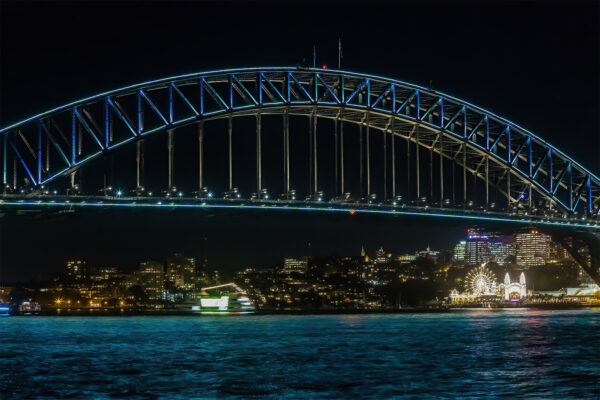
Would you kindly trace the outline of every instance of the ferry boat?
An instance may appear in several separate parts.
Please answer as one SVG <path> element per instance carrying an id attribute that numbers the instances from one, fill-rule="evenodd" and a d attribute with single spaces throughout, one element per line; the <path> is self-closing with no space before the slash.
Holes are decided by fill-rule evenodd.
<path id="1" fill-rule="evenodd" d="M 255 307 L 244 290 L 234 283 L 225 284 L 202 288 L 198 298 L 199 304 L 192 306 L 192 311 L 197 313 L 208 314 L 247 314 L 255 312 Z"/>
<path id="2" fill-rule="evenodd" d="M 8 305 L 1 303 L 0 304 L 0 317 L 5 316 L 9 316 L 10 314 L 10 308 Z"/>
<path id="3" fill-rule="evenodd" d="M 31 315 L 38 314 L 41 312 L 41 308 L 40 303 L 29 300 L 30 301 L 23 301 L 19 306 L 19 313 L 23 315 Z"/>

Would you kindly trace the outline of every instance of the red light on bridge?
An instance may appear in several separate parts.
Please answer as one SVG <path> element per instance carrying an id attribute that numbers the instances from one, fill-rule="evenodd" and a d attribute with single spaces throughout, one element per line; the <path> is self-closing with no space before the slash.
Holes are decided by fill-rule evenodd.
<path id="1" fill-rule="evenodd" d="M 327 69 L 328 68 L 326 64 L 323 64 L 322 67 L 322 69 Z"/>
<path id="2" fill-rule="evenodd" d="M 353 215 L 357 212 L 353 209 L 350 209 L 349 213 L 351 214 L 349 215 Z"/>

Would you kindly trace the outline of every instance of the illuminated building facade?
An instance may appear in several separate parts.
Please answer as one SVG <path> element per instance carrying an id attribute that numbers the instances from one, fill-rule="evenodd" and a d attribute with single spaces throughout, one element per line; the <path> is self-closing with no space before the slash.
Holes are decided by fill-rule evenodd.
<path id="1" fill-rule="evenodd" d="M 429 259 L 437 260 L 439 256 L 440 252 L 438 251 L 431 250 L 430 246 L 428 245 L 425 251 L 419 251 L 417 254 L 418 257 L 431 258 Z"/>
<path id="2" fill-rule="evenodd" d="M 164 269 L 163 264 L 155 261 L 146 261 L 141 263 L 138 270 L 134 272 L 135 283 L 143 288 L 150 300 L 164 300 Z"/>
<path id="3" fill-rule="evenodd" d="M 87 277 L 87 265 L 85 261 L 81 260 L 71 260 L 66 262 L 66 271 L 68 276 L 74 279 L 78 280 L 83 279 Z"/>
<path id="4" fill-rule="evenodd" d="M 468 229 L 468 235 L 465 246 L 465 262 L 469 264 L 478 265 L 489 262 L 491 254 L 488 235 L 473 229 Z"/>
<path id="5" fill-rule="evenodd" d="M 185 289 L 193 289 L 196 282 L 196 265 L 193 257 L 187 257 L 184 255 L 178 253 L 167 259 L 166 274 L 166 280 L 170 281 L 176 288 Z"/>
<path id="6" fill-rule="evenodd" d="M 552 241 L 551 240 L 549 249 L 550 255 L 550 260 L 547 261 L 553 263 L 563 260 L 568 259 L 572 259 L 571 256 L 562 244 Z M 572 245 L 570 238 L 566 238 L 567 242 Z"/>
<path id="7" fill-rule="evenodd" d="M 96 269 L 95 269 L 93 274 L 90 275 L 90 279 L 93 281 L 102 281 L 116 278 L 119 274 L 118 269 L 115 267 L 100 267 Z"/>
<path id="8" fill-rule="evenodd" d="M 526 297 L 527 293 L 525 276 L 523 272 L 520 275 L 519 282 L 511 282 L 510 277 L 508 271 L 505 276 L 503 288 L 504 294 L 504 300 L 517 302 Z"/>
<path id="9" fill-rule="evenodd" d="M 386 264 L 390 261 L 391 255 L 392 254 L 387 254 L 383 248 L 384 247 L 381 247 L 377 250 L 375 258 L 373 261 L 376 264 Z"/>
<path id="10" fill-rule="evenodd" d="M 527 233 L 520 233 L 515 235 L 516 260 L 518 265 L 525 267 L 531 267 L 545 264 L 550 257 L 550 246 L 551 240 L 549 236 L 538 232 L 537 230 L 532 230 Z"/>
<path id="11" fill-rule="evenodd" d="M 489 247 L 490 255 L 492 260 L 501 265 L 506 264 L 508 259 L 515 256 L 515 249 L 514 240 L 513 236 L 494 236 L 490 235 L 489 240 Z"/>
<path id="12" fill-rule="evenodd" d="M 304 274 L 307 270 L 308 264 L 308 260 L 305 258 L 301 259 L 291 258 L 285 258 L 283 265 L 282 273 L 286 274 L 295 273 L 300 273 Z"/>
<path id="13" fill-rule="evenodd" d="M 398 256 L 398 261 L 402 263 L 407 263 L 415 261 L 417 257 L 415 254 L 405 254 Z"/>
<path id="14" fill-rule="evenodd" d="M 454 249 L 453 256 L 454 261 L 459 262 L 464 262 L 465 260 L 466 245 L 466 241 L 460 241 L 459 243 L 455 245 Z"/>

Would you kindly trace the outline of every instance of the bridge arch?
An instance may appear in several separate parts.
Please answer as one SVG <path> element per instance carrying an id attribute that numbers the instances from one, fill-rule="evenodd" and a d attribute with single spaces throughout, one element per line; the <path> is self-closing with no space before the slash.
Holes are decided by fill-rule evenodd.
<path id="1" fill-rule="evenodd" d="M 166 132 L 170 135 L 178 128 L 211 120 L 241 116 L 288 115 L 330 119 L 343 130 L 343 122 L 356 124 L 363 129 L 368 159 L 369 133 L 371 129 L 380 132 L 392 143 L 400 138 L 412 146 L 437 155 L 440 167 L 439 207 L 444 205 L 444 159 L 462 168 L 463 177 L 469 174 L 485 183 L 487 207 L 489 186 L 506 196 L 508 206 L 535 208 L 534 195 L 565 215 L 581 215 L 597 219 L 600 211 L 600 179 L 552 145 L 523 128 L 486 110 L 451 96 L 411 84 L 382 77 L 343 71 L 286 67 L 234 69 L 184 75 L 137 84 L 76 101 L 0 129 L 2 136 L 2 176 L 5 193 L 19 189 L 35 194 L 40 193 L 40 188 L 66 176 L 71 176 L 89 162 L 127 144 L 138 142 L 151 135 Z M 413 163 L 416 185 L 415 198 L 420 198 L 419 162 Z M 310 183 L 314 192 L 318 192 L 316 160 Z M 366 196 L 370 194 L 369 159 L 366 163 Z M 467 182 L 463 179 L 464 205 L 467 201 Z M 384 186 L 390 188 L 390 197 L 395 196 L 396 184 Z M 343 173 L 336 192 L 343 192 Z M 390 168 L 391 179 L 397 170 Z M 340 154 L 336 144 L 336 161 Z M 316 150 L 316 128 L 313 137 Z"/>

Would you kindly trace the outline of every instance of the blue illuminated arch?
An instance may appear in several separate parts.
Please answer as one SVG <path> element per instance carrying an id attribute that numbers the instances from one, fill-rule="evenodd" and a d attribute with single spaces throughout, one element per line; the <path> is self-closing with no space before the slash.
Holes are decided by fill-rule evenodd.
<path id="1" fill-rule="evenodd" d="M 393 130 L 396 123 L 419 127 L 432 134 L 440 134 L 438 143 L 432 138 L 431 150 L 460 164 L 456 148 L 445 149 L 434 147 L 443 140 L 465 147 L 463 152 L 481 156 L 535 190 L 570 215 L 580 208 L 590 215 L 598 215 L 600 202 L 600 179 L 561 151 L 524 128 L 495 114 L 455 97 L 408 83 L 377 76 L 344 71 L 285 67 L 261 67 L 223 70 L 182 75 L 136 84 L 75 101 L 2 128 L 3 182 L 7 186 L 9 166 L 6 159 L 12 155 L 25 173 L 28 181 L 34 187 L 49 183 L 76 170 L 89 161 L 125 144 L 140 140 L 148 135 L 173 129 L 203 120 L 256 113 L 280 113 L 284 108 L 305 116 L 311 108 L 320 116 L 365 124 L 364 114 L 374 116 L 365 122 L 373 128 L 402 137 L 419 145 L 412 136 Z M 82 150 L 76 146 L 82 131 L 96 148 Z M 144 125 L 143 110 L 160 122 L 154 126 Z M 118 123 L 127 135 L 117 138 L 112 136 L 112 130 Z M 48 152 L 52 152 L 54 165 L 44 165 Z M 503 193 L 511 200 L 520 201 L 511 192 L 510 188 Z M 485 180 L 478 168 L 471 167 L 471 172 Z M 162 103 L 156 100 L 160 95 L 169 100 Z"/>

